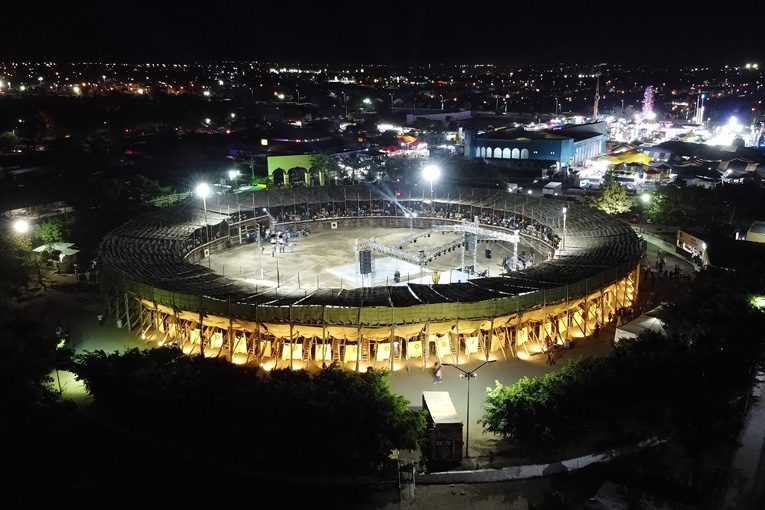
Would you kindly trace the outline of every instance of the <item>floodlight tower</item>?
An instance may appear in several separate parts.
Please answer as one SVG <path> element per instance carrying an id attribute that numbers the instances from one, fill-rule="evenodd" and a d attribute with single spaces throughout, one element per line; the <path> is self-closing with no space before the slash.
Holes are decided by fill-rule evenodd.
<path id="1" fill-rule="evenodd" d="M 205 232 L 207 237 L 206 242 L 210 241 L 208 217 L 207 216 L 206 197 L 210 194 L 210 190 L 209 185 L 205 183 L 200 183 L 196 188 L 196 194 L 203 198 L 204 215 L 205 225 Z"/>

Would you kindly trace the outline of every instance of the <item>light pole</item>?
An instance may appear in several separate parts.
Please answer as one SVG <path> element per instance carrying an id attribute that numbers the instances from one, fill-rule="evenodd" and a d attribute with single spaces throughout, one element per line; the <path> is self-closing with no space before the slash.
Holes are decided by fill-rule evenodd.
<path id="1" fill-rule="evenodd" d="M 196 188 L 196 194 L 203 198 L 204 215 L 205 225 L 205 231 L 207 239 L 206 242 L 210 242 L 209 227 L 207 214 L 206 201 L 206 197 L 210 194 L 210 190 L 209 185 L 205 183 L 200 183 Z"/>
<path id="2" fill-rule="evenodd" d="M 458 366 L 451 364 L 442 364 L 445 366 L 451 366 L 464 373 L 459 376 L 462 378 L 466 378 L 468 383 L 467 390 L 467 407 L 466 430 L 466 453 L 465 458 L 469 458 L 469 438 L 470 416 L 470 381 L 472 378 L 476 378 L 476 372 L 486 364 L 495 362 L 497 360 L 488 360 L 483 363 L 471 371 L 466 371 Z"/>
<path id="3" fill-rule="evenodd" d="M 13 225 L 14 231 L 16 232 L 20 239 L 24 239 L 23 246 L 24 244 L 24 251 L 27 251 L 28 261 L 31 261 L 31 254 L 26 248 L 28 247 L 31 251 L 31 240 L 29 245 L 27 243 L 28 239 L 26 235 L 29 231 L 29 223 L 24 220 L 17 220 Z"/>
<path id="4" fill-rule="evenodd" d="M 562 210 L 563 214 L 563 236 L 562 251 L 565 251 L 566 247 L 567 227 L 566 228 L 567 208 L 565 207 L 564 206 Z"/>
<path id="5" fill-rule="evenodd" d="M 13 225 L 14 229 L 17 233 L 22 235 L 27 233 L 29 230 L 29 225 L 27 221 L 23 220 L 18 220 Z"/>
<path id="6" fill-rule="evenodd" d="M 241 173 L 237 170 L 231 170 L 228 172 L 229 180 L 233 180 L 235 183 L 234 190 L 236 190 L 238 186 L 238 177 Z"/>
<path id="7" fill-rule="evenodd" d="M 426 179 L 430 181 L 430 193 L 431 207 L 434 216 L 435 214 L 435 205 L 433 201 L 433 181 L 440 176 L 440 168 L 435 165 L 429 165 L 423 168 L 423 175 Z"/>

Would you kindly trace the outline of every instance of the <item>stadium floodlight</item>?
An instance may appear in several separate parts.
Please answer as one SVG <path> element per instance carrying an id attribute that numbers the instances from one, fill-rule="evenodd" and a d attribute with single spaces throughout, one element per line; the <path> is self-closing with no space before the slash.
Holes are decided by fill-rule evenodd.
<path id="1" fill-rule="evenodd" d="M 423 177 L 430 181 L 431 207 L 434 214 L 435 212 L 435 205 L 433 202 L 433 181 L 439 178 L 441 172 L 439 167 L 435 165 L 428 165 L 423 168 Z"/>
<path id="2" fill-rule="evenodd" d="M 203 198 L 204 215 L 206 230 L 207 232 L 208 225 L 208 221 L 206 203 L 206 198 L 210 193 L 210 188 L 208 184 L 204 183 L 200 183 L 196 188 L 196 194 Z M 209 234 L 208 236 L 208 242 L 209 240 Z"/>

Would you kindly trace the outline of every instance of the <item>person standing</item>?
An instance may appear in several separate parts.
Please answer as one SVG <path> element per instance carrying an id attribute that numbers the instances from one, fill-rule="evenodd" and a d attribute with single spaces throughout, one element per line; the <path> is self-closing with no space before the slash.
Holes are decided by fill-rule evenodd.
<path id="1" fill-rule="evenodd" d="M 105 321 L 105 318 L 102 312 L 97 315 L 97 319 L 100 326 L 103 326 Z"/>
<path id="2" fill-rule="evenodd" d="M 437 384 L 442 382 L 442 367 L 441 363 L 437 361 L 434 368 L 434 375 L 435 377 L 434 384 Z"/>
<path id="3" fill-rule="evenodd" d="M 600 324 L 596 322 L 595 327 L 594 325 L 593 335 L 596 339 L 597 338 L 600 330 Z"/>

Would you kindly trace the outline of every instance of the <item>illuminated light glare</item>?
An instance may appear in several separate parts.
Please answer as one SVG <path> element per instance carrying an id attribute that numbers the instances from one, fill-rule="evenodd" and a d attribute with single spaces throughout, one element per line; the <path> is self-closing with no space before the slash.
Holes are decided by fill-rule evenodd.
<path id="1" fill-rule="evenodd" d="M 205 90 L 203 93 L 204 96 L 208 97 L 210 96 L 210 92 L 209 90 Z"/>
<path id="2" fill-rule="evenodd" d="M 435 165 L 429 165 L 423 168 L 423 175 L 427 180 L 432 181 L 439 178 L 440 174 L 440 168 Z"/>
<path id="3" fill-rule="evenodd" d="M 205 121 L 206 124 L 210 124 L 211 123 L 211 119 L 210 118 L 206 118 Z"/>
<path id="4" fill-rule="evenodd" d="M 233 180 L 234 179 L 239 175 L 239 171 L 237 170 L 231 170 L 228 172 L 229 178 L 229 179 Z"/>
<path id="5" fill-rule="evenodd" d="M 139 88 L 136 90 L 137 94 L 141 95 L 144 94 L 144 90 L 143 88 Z"/>
<path id="6" fill-rule="evenodd" d="M 364 104 L 371 104 L 371 100 L 368 98 L 364 98 L 363 101 Z"/>
<path id="7" fill-rule="evenodd" d="M 284 99 L 285 98 L 284 94 L 278 94 L 278 96 L 276 96 L 280 99 Z"/>
<path id="8" fill-rule="evenodd" d="M 647 118 L 650 120 L 654 120 L 656 118 L 656 114 L 654 112 L 650 112 L 647 114 Z"/>
<path id="9" fill-rule="evenodd" d="M 702 250 L 706 250 L 707 248 L 707 246 L 705 242 L 702 242 Z"/>
<path id="10" fill-rule="evenodd" d="M 236 114 L 235 113 L 231 113 L 230 115 L 232 119 L 236 117 Z"/>
<path id="11" fill-rule="evenodd" d="M 74 88 L 73 86 L 73 91 L 75 94 L 79 94 L 80 92 L 80 87 L 76 86 Z"/>
<path id="12" fill-rule="evenodd" d="M 648 194 L 642 194 L 641 196 L 641 200 L 645 203 L 649 203 L 651 199 L 650 195 Z"/>
<path id="13" fill-rule="evenodd" d="M 735 116 L 731 116 L 728 122 L 729 125 L 732 126 L 736 126 L 738 123 L 738 121 L 736 117 Z"/>
<path id="14" fill-rule="evenodd" d="M 765 296 L 752 296 L 750 299 L 750 303 L 753 307 L 758 309 L 761 310 L 765 309 Z"/>
<path id="15" fill-rule="evenodd" d="M 196 194 L 201 197 L 207 197 L 210 193 L 210 188 L 208 184 L 204 183 L 200 183 L 196 188 Z"/>
<path id="16" fill-rule="evenodd" d="M 14 229 L 17 233 L 22 234 L 27 233 L 29 229 L 29 223 L 24 220 L 19 220 L 14 223 Z"/>
<path id="17" fill-rule="evenodd" d="M 268 140 L 266 139 L 261 139 L 261 141 L 260 142 L 262 146 L 267 146 L 268 144 Z"/>
<path id="18" fill-rule="evenodd" d="M 223 80 L 218 80 L 218 84 L 219 86 L 223 86 L 224 84 Z"/>
<path id="19" fill-rule="evenodd" d="M 21 91 L 25 91 L 26 90 L 26 86 L 25 85 L 21 85 L 20 88 Z"/>

